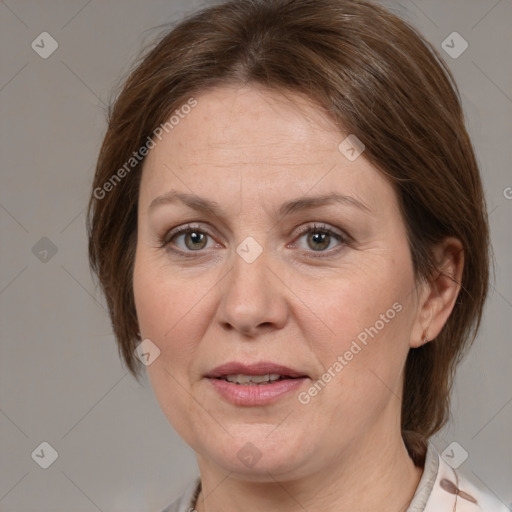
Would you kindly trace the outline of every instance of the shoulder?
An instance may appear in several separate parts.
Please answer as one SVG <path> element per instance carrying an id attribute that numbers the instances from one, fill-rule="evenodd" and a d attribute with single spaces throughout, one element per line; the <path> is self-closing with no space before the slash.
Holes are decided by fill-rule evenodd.
<path id="1" fill-rule="evenodd" d="M 187 487 L 183 494 L 176 500 L 160 512 L 193 512 L 196 499 L 199 493 L 200 487 L 200 480 L 196 478 L 196 480 L 190 483 Z"/>
<path id="2" fill-rule="evenodd" d="M 425 507 L 424 512 L 456 511 L 459 512 L 509 512 L 508 507 L 500 501 L 491 493 L 480 485 L 458 470 L 453 469 L 438 453 L 433 446 L 429 445 L 429 450 L 436 452 L 432 455 L 438 459 L 438 471 L 429 497 Z"/>

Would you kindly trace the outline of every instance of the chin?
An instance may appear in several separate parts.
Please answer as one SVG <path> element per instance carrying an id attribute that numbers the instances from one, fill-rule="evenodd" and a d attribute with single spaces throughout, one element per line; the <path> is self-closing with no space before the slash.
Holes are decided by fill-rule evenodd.
<path id="1" fill-rule="evenodd" d="M 282 481 L 295 479 L 306 475 L 316 448 L 311 445 L 311 439 L 317 437 L 308 432 L 298 433 L 283 429 L 279 436 L 275 431 L 269 435 L 268 425 L 263 428 L 257 429 L 250 425 L 237 425 L 238 434 L 231 437 L 227 434 L 213 446 L 202 446 L 201 452 L 218 466 L 228 473 L 232 473 L 251 481 L 267 482 L 276 479 Z M 233 429 L 228 429 L 231 433 Z"/>

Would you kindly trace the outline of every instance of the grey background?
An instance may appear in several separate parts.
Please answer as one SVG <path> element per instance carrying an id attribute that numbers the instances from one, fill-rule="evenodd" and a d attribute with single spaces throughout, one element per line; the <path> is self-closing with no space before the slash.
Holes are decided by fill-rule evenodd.
<path id="1" fill-rule="evenodd" d="M 0 270 L 1 345 L 0 354 L 0 511 L 157 511 L 174 498 L 197 472 L 193 453 L 174 432 L 157 405 L 147 380 L 140 387 L 119 362 L 104 303 L 90 276 L 86 254 L 85 213 L 95 160 L 106 127 L 104 106 L 144 44 L 159 34 L 150 28 L 180 18 L 202 2 L 177 0 L 126 1 L 0 0 L 1 73 L 0 78 L 1 159 L 0 224 L 2 243 Z M 455 440 L 470 454 L 460 469 L 508 504 L 512 503 L 512 346 L 510 342 L 512 308 L 511 249 L 512 191 L 512 141 L 511 0 L 405 0 L 386 4 L 415 25 L 441 51 L 455 75 L 462 94 L 468 124 L 482 170 L 488 203 L 496 261 L 496 280 L 487 305 L 483 327 L 472 352 L 460 367 L 453 396 L 453 420 L 434 441 L 441 452 Z M 441 50 L 442 41 L 455 30 L 470 44 L 467 50 L 455 60 Z M 47 469 L 40 468 L 30 455 L 45 440 L 58 451 L 58 459 Z M 60 47 L 45 60 L 31 48 L 31 43 L 43 31 L 49 32 Z"/>

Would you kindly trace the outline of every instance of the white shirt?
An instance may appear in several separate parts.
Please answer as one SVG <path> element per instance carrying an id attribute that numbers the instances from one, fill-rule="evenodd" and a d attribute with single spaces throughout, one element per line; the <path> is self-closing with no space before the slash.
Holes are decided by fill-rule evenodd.
<path id="1" fill-rule="evenodd" d="M 449 466 L 440 456 L 433 444 L 429 442 L 425 460 L 424 470 L 418 486 L 409 507 L 406 512 L 509 512 L 509 508 L 492 495 Z M 162 512 L 194 512 L 196 500 L 200 490 L 200 479 L 191 483 L 181 497 L 163 510 Z"/>

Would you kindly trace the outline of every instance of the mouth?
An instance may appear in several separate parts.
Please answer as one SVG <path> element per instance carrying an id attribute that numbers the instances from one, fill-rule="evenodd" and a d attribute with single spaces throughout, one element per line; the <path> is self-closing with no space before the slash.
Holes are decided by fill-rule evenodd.
<path id="1" fill-rule="evenodd" d="M 306 373 L 285 366 L 267 362 L 248 364 L 233 362 L 217 367 L 205 376 L 211 383 L 216 391 L 224 398 L 235 405 L 246 406 L 267 405 L 296 390 L 310 377 Z"/>
<path id="2" fill-rule="evenodd" d="M 253 384 L 267 384 L 286 379 L 306 378 L 310 377 L 304 373 L 286 366 L 264 361 L 250 364 L 245 364 L 237 362 L 230 362 L 217 367 L 206 375 L 207 378 L 214 379 L 221 379 L 229 382 L 248 385 Z"/>
<path id="3" fill-rule="evenodd" d="M 217 379 L 232 383 L 239 385 L 266 385 L 271 384 L 278 381 L 283 380 L 295 378 L 301 378 L 299 377 L 291 377 L 283 375 L 277 374 L 251 375 L 235 374 L 218 377 Z"/>

